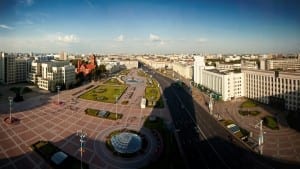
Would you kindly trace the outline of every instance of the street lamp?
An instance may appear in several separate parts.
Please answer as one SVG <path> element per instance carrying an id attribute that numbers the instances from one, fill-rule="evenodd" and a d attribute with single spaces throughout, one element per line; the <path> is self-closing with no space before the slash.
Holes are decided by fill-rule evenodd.
<path id="1" fill-rule="evenodd" d="M 213 113 L 213 101 L 212 94 L 210 94 L 209 107 L 209 111 L 212 116 Z"/>
<path id="2" fill-rule="evenodd" d="M 13 97 L 9 96 L 8 98 L 10 109 L 9 122 L 12 123 L 11 109 L 11 106 L 13 101 Z"/>
<path id="3" fill-rule="evenodd" d="M 256 127 L 254 128 L 258 128 L 259 126 L 260 130 L 260 133 L 258 138 L 258 142 L 260 154 L 263 154 L 263 145 L 264 141 L 263 134 L 264 136 L 265 132 L 263 132 L 263 120 L 262 120 L 254 126 Z"/>
<path id="4" fill-rule="evenodd" d="M 117 102 L 118 96 L 115 96 L 116 102 L 116 121 L 117 119 Z"/>
<path id="5" fill-rule="evenodd" d="M 60 104 L 59 95 L 59 91 L 61 88 L 62 87 L 58 85 L 57 87 L 56 85 L 58 96 L 58 104 Z"/>
<path id="6" fill-rule="evenodd" d="M 80 137 L 80 145 L 81 159 L 81 169 L 83 169 L 82 164 L 82 158 L 84 150 L 83 149 L 84 144 L 86 141 L 86 139 L 87 133 L 83 132 L 82 130 L 78 130 L 76 134 L 76 135 Z"/>

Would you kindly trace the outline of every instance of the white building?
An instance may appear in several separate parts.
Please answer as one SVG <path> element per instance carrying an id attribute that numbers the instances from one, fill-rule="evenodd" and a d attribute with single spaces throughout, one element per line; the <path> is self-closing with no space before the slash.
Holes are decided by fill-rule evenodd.
<path id="1" fill-rule="evenodd" d="M 205 66 L 205 61 L 203 56 L 195 56 L 194 69 L 194 82 L 198 85 L 207 89 L 208 89 L 221 96 L 224 101 L 244 96 L 243 79 L 243 74 L 241 73 L 235 73 L 231 71 L 223 70 L 211 69 L 207 69 Z"/>
<path id="2" fill-rule="evenodd" d="M 269 104 L 290 110 L 300 110 L 300 71 L 288 72 L 280 72 L 261 70 L 246 69 L 241 71 L 244 73 L 245 81 L 245 96 L 263 103 Z"/>
<path id="3" fill-rule="evenodd" d="M 176 62 L 178 63 L 173 63 L 172 68 L 174 69 L 172 70 L 176 72 L 180 75 L 187 79 L 191 80 L 193 77 L 193 66 L 189 65 L 185 63 L 184 63 Z"/>
<path id="4" fill-rule="evenodd" d="M 204 70 L 203 68 L 201 75 L 202 73 L 202 83 L 200 83 L 200 85 L 222 96 L 222 100 L 226 101 L 229 100 L 240 97 L 244 96 L 244 89 L 243 84 L 244 86 L 243 79 L 243 74 L 241 73 L 236 73 L 228 71 L 224 72 L 220 71 L 216 69 L 208 70 Z"/>
<path id="5" fill-rule="evenodd" d="M 32 67 L 31 71 L 28 76 L 28 81 L 29 81 L 37 85 L 39 88 L 47 90 L 55 91 L 56 85 L 62 85 L 64 84 L 69 89 L 70 85 L 75 84 L 75 67 L 72 65 L 67 61 L 50 61 L 46 62 L 34 61 L 32 63 Z"/>
<path id="6" fill-rule="evenodd" d="M 194 83 L 198 84 L 202 84 L 202 70 L 205 69 L 205 63 L 204 56 L 194 56 L 194 75 L 193 73 L 194 79 L 193 78 L 194 82 Z"/>
<path id="7" fill-rule="evenodd" d="M 122 65 L 127 69 L 138 68 L 138 61 L 136 60 L 120 60 L 120 65 Z"/>

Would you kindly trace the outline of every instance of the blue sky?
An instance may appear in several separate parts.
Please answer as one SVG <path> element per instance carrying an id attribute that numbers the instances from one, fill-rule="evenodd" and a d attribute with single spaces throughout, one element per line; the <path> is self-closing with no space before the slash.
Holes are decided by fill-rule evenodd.
<path id="1" fill-rule="evenodd" d="M 0 50 L 10 52 L 54 52 L 66 51 L 72 53 L 264 53 L 277 52 L 281 53 L 294 52 L 300 52 L 300 1 L 296 0 L 220 0 L 216 1 L 210 0 L 128 0 L 0 0 Z"/>

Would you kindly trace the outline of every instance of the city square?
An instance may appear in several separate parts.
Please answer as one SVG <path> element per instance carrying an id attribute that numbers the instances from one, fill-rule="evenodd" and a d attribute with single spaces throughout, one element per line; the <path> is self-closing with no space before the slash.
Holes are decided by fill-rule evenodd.
<path id="1" fill-rule="evenodd" d="M 22 166 L 28 168 L 48 168 L 45 161 L 37 154 L 30 149 L 30 145 L 39 140 L 47 140 L 52 142 L 57 146 L 69 154 L 74 156 L 80 159 L 80 147 L 79 136 L 75 135 L 78 130 L 86 132 L 87 136 L 86 145 L 84 148 L 83 161 L 90 164 L 90 168 L 128 168 L 122 162 L 122 158 L 115 157 L 105 149 L 105 137 L 107 132 L 123 128 L 133 128 L 138 131 L 140 130 L 146 117 L 150 115 L 159 116 L 167 120 L 170 120 L 167 109 L 146 108 L 141 110 L 139 101 L 143 94 L 143 85 L 138 85 L 132 98 L 127 105 L 120 104 L 122 99 L 125 95 L 120 98 L 118 105 L 111 103 L 106 103 L 75 98 L 84 92 L 89 84 L 72 90 L 64 91 L 59 92 L 60 101 L 64 104 L 54 104 L 58 97 L 57 93 L 47 93 L 27 99 L 23 102 L 19 103 L 14 103 L 12 110 L 12 116 L 20 120 L 15 124 L 7 124 L 2 120 L 8 116 L 9 109 L 8 104 L 1 104 L 1 108 L 5 113 L 1 113 L 1 138 L 0 142 L 1 148 L 1 168 L 19 168 Z M 117 107 L 117 112 L 123 114 L 123 118 L 115 121 L 103 119 L 86 115 L 83 111 L 87 108 L 93 108 L 101 110 L 105 110 L 115 112 Z M 138 165 L 144 166 L 148 163 L 151 156 L 156 155 L 154 151 L 155 147 L 155 141 L 147 130 L 151 144 L 151 149 L 144 155 L 139 155 L 133 162 L 135 166 Z M 93 82 L 96 87 L 99 82 Z M 127 164 L 130 169 L 133 164 Z M 133 73 L 134 77 L 137 74 Z M 139 159 L 144 162 L 139 162 Z M 75 92 L 77 95 L 73 95 Z"/>

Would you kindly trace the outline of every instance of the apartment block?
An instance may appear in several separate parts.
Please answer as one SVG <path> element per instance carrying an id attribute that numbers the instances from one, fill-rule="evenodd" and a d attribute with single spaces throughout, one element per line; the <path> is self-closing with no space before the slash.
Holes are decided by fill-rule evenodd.
<path id="1" fill-rule="evenodd" d="M 19 56 L 15 54 L 10 54 L 2 52 L 1 51 L 0 60 L 0 83 L 7 84 L 11 84 L 23 82 L 26 82 L 27 76 L 30 71 L 31 67 L 31 63 L 32 59 L 24 56 Z"/>

